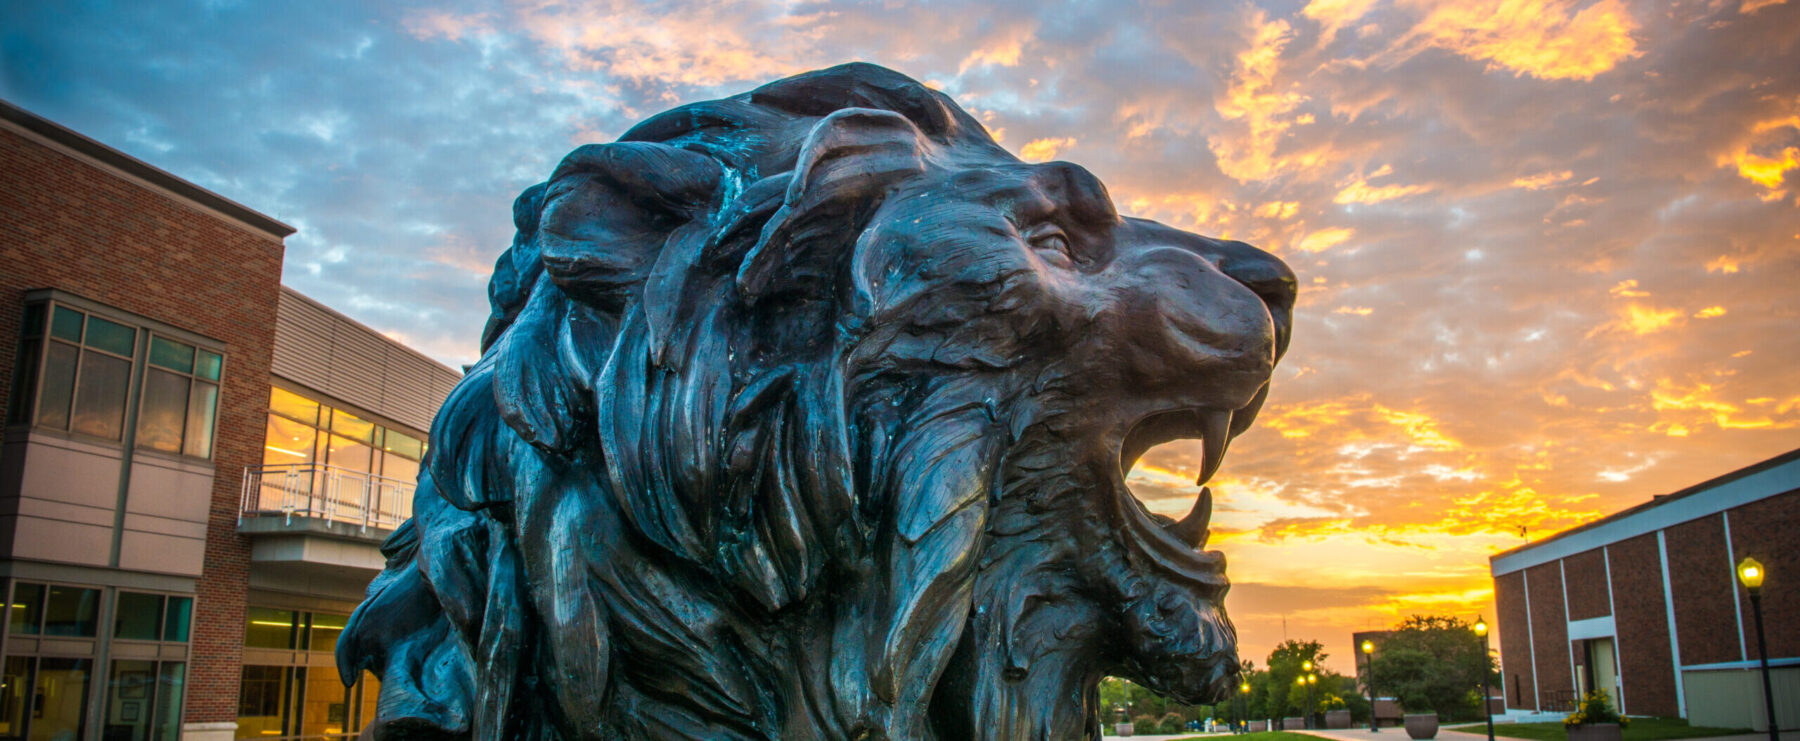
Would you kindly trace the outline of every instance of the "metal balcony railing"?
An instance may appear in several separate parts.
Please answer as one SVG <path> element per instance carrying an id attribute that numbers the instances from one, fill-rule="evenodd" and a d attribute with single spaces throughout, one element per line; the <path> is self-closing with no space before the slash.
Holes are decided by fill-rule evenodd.
<path id="1" fill-rule="evenodd" d="M 290 525 L 294 518 L 324 519 L 356 526 L 362 529 L 395 529 L 411 514 L 415 482 L 320 464 L 279 464 L 247 467 L 244 473 L 239 523 L 248 517 L 284 517 Z"/>

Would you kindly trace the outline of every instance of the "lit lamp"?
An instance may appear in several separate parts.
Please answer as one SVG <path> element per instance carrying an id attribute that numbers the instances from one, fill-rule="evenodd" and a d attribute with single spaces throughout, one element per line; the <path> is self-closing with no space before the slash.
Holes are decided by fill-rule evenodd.
<path id="1" fill-rule="evenodd" d="M 1240 684 L 1240 693 L 1239 697 L 1241 709 L 1239 716 L 1240 727 L 1243 732 L 1248 732 L 1247 726 L 1248 706 L 1248 696 L 1251 690 L 1251 686 L 1247 681 Z"/>
<path id="2" fill-rule="evenodd" d="M 1306 678 L 1307 689 L 1306 696 L 1307 707 L 1306 716 L 1306 721 L 1309 725 L 1314 723 L 1314 717 L 1313 686 L 1316 685 L 1317 675 L 1309 673 Z"/>
<path id="3" fill-rule="evenodd" d="M 1481 638 L 1482 648 L 1481 659 L 1482 691 L 1481 703 L 1484 717 L 1486 721 L 1488 741 L 1494 741 L 1494 734 L 1491 708 L 1488 663 L 1489 651 L 1488 632 L 1489 628 L 1485 621 L 1484 617 L 1479 616 L 1473 627 L 1475 634 Z"/>
<path id="4" fill-rule="evenodd" d="M 1367 656 L 1368 688 L 1370 703 L 1370 733 L 1379 733 L 1376 711 L 1376 704 L 1374 683 L 1373 654 L 1375 647 L 1372 641 L 1365 639 L 1361 645 L 1361 651 Z"/>
<path id="5" fill-rule="evenodd" d="M 1766 641 L 1760 604 L 1760 593 L 1766 570 L 1755 558 L 1746 557 L 1737 565 L 1737 573 L 1739 580 L 1747 590 L 1752 606 L 1757 633 L 1761 671 L 1764 689 L 1769 737 L 1773 741 L 1778 741 L 1777 725 L 1768 665 Z"/>

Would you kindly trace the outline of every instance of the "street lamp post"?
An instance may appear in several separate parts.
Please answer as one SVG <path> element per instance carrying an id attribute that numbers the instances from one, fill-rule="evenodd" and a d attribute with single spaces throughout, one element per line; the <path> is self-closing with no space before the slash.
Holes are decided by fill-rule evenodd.
<path id="1" fill-rule="evenodd" d="M 1314 714 L 1313 688 L 1317 680 L 1317 675 L 1309 673 L 1306 678 L 1307 686 L 1307 691 L 1306 695 L 1307 701 L 1307 719 L 1308 723 L 1314 723 Z"/>
<path id="2" fill-rule="evenodd" d="M 1308 684 L 1308 678 L 1313 669 L 1313 663 L 1309 660 L 1305 660 L 1302 665 L 1303 675 L 1298 678 L 1298 682 L 1305 688 L 1304 696 L 1306 705 L 1303 709 L 1303 727 L 1309 729 L 1313 728 L 1313 720 L 1311 710 L 1311 690 Z"/>
<path id="3" fill-rule="evenodd" d="M 1370 702 L 1370 733 L 1379 733 L 1376 712 L 1373 661 L 1374 643 L 1370 640 L 1364 640 L 1361 645 L 1361 650 L 1367 656 L 1368 690 Z"/>
<path id="4" fill-rule="evenodd" d="M 1758 640 L 1759 656 L 1764 690 L 1768 729 L 1770 741 L 1778 741 L 1778 728 L 1768 666 L 1766 641 L 1760 604 L 1760 591 L 1766 570 L 1754 558 L 1746 557 L 1737 567 L 1739 579 L 1746 588 L 1752 605 Z"/>
<path id="5" fill-rule="evenodd" d="M 1474 626 L 1475 633 L 1481 638 L 1482 644 L 1481 664 L 1482 690 L 1481 704 L 1486 724 L 1488 741 L 1494 741 L 1494 731 L 1491 710 L 1488 662 L 1489 652 L 1488 627 L 1484 617 L 1479 617 Z"/>
<path id="6" fill-rule="evenodd" d="M 1241 732 L 1247 732 L 1248 699 L 1248 695 L 1251 690 L 1251 685 L 1247 682 L 1243 682 L 1240 686 L 1239 703 L 1241 708 L 1238 721 Z"/>

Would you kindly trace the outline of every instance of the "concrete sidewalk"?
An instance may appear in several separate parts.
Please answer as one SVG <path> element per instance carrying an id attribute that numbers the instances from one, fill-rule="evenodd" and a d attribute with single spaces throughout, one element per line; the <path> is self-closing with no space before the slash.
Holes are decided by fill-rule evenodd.
<path id="1" fill-rule="evenodd" d="M 1388 727 L 1372 734 L 1367 728 L 1351 729 L 1313 729 L 1294 732 L 1307 734 L 1337 741 L 1411 741 L 1402 727 Z M 1440 728 L 1435 738 L 1445 741 L 1486 741 L 1486 733 L 1470 733 Z M 1763 733 L 1705 737 L 1695 741 L 1768 741 L 1768 734 Z M 1800 741 L 1800 731 L 1782 731 L 1778 737 L 1783 741 Z M 1522 741 L 1518 739 L 1507 739 L 1502 736 L 1496 736 L 1496 741 Z"/>

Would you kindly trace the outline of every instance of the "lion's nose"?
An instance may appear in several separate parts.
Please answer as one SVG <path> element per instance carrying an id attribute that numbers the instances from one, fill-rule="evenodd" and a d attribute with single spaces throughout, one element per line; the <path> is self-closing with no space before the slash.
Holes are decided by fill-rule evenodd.
<path id="1" fill-rule="evenodd" d="M 1243 284 L 1261 298 L 1268 308 L 1275 325 L 1277 337 L 1276 349 L 1277 359 L 1286 350 L 1291 333 L 1292 311 L 1297 295 L 1297 278 L 1289 266 L 1273 255 L 1242 242 L 1206 239 L 1210 244 L 1203 250 L 1221 272 Z"/>

